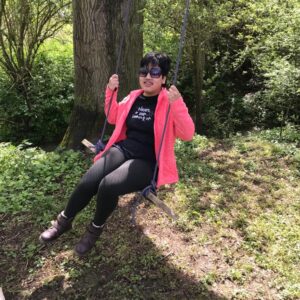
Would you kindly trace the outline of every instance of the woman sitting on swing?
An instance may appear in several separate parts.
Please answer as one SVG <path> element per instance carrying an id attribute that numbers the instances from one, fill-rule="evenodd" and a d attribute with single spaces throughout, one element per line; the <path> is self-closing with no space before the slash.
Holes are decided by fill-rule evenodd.
<path id="1" fill-rule="evenodd" d="M 115 129 L 104 150 L 95 156 L 94 163 L 85 174 L 72 194 L 65 208 L 52 223 L 52 226 L 40 235 L 40 241 L 49 242 L 54 240 L 64 233 L 72 228 L 72 222 L 77 213 L 87 206 L 93 196 L 97 195 L 96 212 L 84 235 L 75 247 L 75 252 L 80 256 L 86 254 L 95 244 L 103 229 L 105 222 L 117 206 L 119 196 L 142 190 L 151 183 L 162 136 L 167 112 L 170 104 L 170 112 L 158 163 L 157 186 L 178 182 L 178 175 L 174 151 L 174 144 L 177 137 L 183 140 L 192 140 L 194 133 L 194 124 L 186 106 L 177 88 L 173 84 L 167 91 L 166 87 L 166 78 L 170 69 L 171 60 L 167 55 L 160 53 L 148 53 L 141 59 L 139 74 L 139 82 L 141 89 L 132 91 L 126 98 L 119 103 L 117 101 L 117 93 L 113 91 L 119 87 L 118 75 L 114 74 L 110 78 L 106 89 L 105 106 L 105 112 L 107 113 L 112 93 L 114 93 L 108 118 L 108 122 L 115 125 Z"/>

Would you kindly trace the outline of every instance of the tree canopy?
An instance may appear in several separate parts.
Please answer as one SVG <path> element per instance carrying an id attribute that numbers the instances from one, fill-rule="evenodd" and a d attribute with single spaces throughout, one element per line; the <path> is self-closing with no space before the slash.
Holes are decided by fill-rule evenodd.
<path id="1" fill-rule="evenodd" d="M 191 2 L 185 47 L 177 84 L 195 120 L 197 132 L 209 136 L 222 137 L 256 128 L 270 128 L 290 124 L 299 124 L 300 109 L 299 92 L 300 7 L 299 0 L 281 1 L 277 0 L 247 1 L 196 0 Z M 52 97 L 38 78 L 62 78 L 61 74 L 49 74 L 60 68 L 53 65 L 64 65 L 60 57 L 53 62 L 49 45 L 57 43 L 56 38 L 70 18 L 70 8 L 67 1 L 45 1 L 7 0 L 1 2 L 1 40 L 0 71 L 7 75 L 0 80 L 0 100 L 3 106 L 0 110 L 0 121 L 4 125 L 1 134 L 7 137 L 11 136 L 20 139 L 17 132 L 31 139 L 40 132 L 43 137 L 35 140 L 61 139 L 67 127 L 73 103 L 73 83 L 80 92 L 82 80 L 76 81 L 73 72 L 73 56 L 69 53 L 69 61 L 63 59 L 67 65 L 65 74 L 68 79 L 61 82 L 61 86 L 54 90 Z M 175 63 L 178 47 L 180 31 L 186 1 L 150 0 L 140 3 L 131 17 L 132 25 L 131 32 L 126 40 L 128 45 L 136 43 L 143 44 L 143 53 L 154 50 L 168 53 Z M 124 14 L 127 1 L 122 1 L 116 6 L 112 15 L 106 21 L 111 31 L 109 49 L 107 60 L 103 59 L 97 72 L 104 76 L 88 83 L 90 91 L 103 89 L 109 73 L 113 72 L 113 66 L 119 41 L 119 33 L 112 34 L 114 25 L 123 23 L 115 12 L 120 10 Z M 136 70 L 142 50 L 137 46 L 131 49 L 125 45 L 124 53 L 125 57 L 122 73 L 122 96 L 131 89 L 137 87 Z M 52 122 L 44 117 L 50 108 L 55 115 L 54 120 L 63 120 L 53 124 L 52 131 L 56 132 L 55 137 L 43 130 L 42 124 Z M 98 105 L 92 104 L 93 114 L 100 115 L 93 131 L 103 123 L 104 116 L 101 111 L 103 100 L 99 94 L 97 99 Z M 81 56 L 79 65 L 83 66 L 91 59 L 101 53 L 101 47 L 97 46 L 90 55 Z M 43 96 L 50 100 L 45 110 L 41 100 Z M 100 35 L 104 33 L 100 26 L 96 26 L 94 33 Z M 66 40 L 59 43 L 61 48 L 66 46 Z M 108 6 L 107 2 L 99 0 L 99 4 Z M 138 54 L 133 54 L 132 49 L 140 49 Z M 46 67 L 51 59 L 52 69 Z M 97 22 L 105 19 L 96 16 Z M 16 119 L 22 120 L 16 127 Z M 52 36 L 51 42 L 44 42 Z M 61 113 L 56 110 L 59 104 Z M 138 14 L 140 19 L 133 20 Z"/>

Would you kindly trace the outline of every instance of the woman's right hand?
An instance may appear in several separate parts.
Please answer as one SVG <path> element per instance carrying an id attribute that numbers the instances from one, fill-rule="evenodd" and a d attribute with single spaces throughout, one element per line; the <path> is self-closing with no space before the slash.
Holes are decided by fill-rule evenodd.
<path id="1" fill-rule="evenodd" d="M 108 88 L 113 91 L 114 90 L 118 88 L 119 86 L 119 78 L 117 74 L 113 74 L 110 78 L 108 84 Z"/>

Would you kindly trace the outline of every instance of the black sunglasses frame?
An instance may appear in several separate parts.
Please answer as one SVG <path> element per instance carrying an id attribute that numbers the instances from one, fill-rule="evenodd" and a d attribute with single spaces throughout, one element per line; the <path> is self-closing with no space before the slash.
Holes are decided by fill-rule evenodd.
<path id="1" fill-rule="evenodd" d="M 146 77 L 148 74 L 149 73 L 151 78 L 158 78 L 162 75 L 162 71 L 160 67 L 152 67 L 150 70 L 146 67 L 141 67 L 139 71 L 139 76 L 142 77 Z"/>

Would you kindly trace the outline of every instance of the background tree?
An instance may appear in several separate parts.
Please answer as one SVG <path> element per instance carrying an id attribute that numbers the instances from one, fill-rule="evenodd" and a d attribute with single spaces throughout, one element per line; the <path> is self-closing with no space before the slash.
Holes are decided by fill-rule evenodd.
<path id="1" fill-rule="evenodd" d="M 70 15 L 71 7 L 63 5 L 63 1 L 51 1 L 1 0 L 0 70 L 0 141 L 13 141 L 17 143 L 25 138 L 36 144 L 57 143 L 65 137 L 63 144 L 69 147 L 80 144 L 81 138 L 99 136 L 104 117 L 103 112 L 104 89 L 109 75 L 115 72 L 116 59 L 128 1 L 74 1 L 74 27 L 77 26 L 74 42 L 75 56 L 73 61 L 72 25 L 63 25 Z M 193 0 L 191 4 L 186 41 L 177 84 L 195 120 L 197 132 L 208 136 L 223 137 L 257 128 L 269 128 L 300 123 L 300 67 L 300 31 L 300 1 L 256 0 Z M 185 1 L 151 0 L 139 2 L 134 0 L 130 16 L 130 28 L 126 35 L 122 68 L 119 72 L 121 80 L 120 98 L 137 85 L 136 70 L 142 51 L 141 43 L 144 39 L 144 52 L 154 50 L 167 52 L 175 62 L 177 56 L 179 36 Z M 29 46 L 35 45 L 31 40 L 38 42 L 36 49 L 29 50 Z M 74 107 L 74 81 L 76 88 L 76 102 Z M 41 44 L 40 43 L 54 32 L 54 36 Z M 41 16 L 52 11 L 48 19 Z M 76 64 L 76 76 L 74 80 L 74 60 Z M 41 38 L 34 38 L 38 32 Z M 74 110 L 70 120 L 73 105 Z"/>
<path id="2" fill-rule="evenodd" d="M 206 108 L 205 119 L 211 125 L 213 135 L 223 136 L 239 131 L 250 130 L 254 127 L 259 128 L 270 128 L 288 122 L 299 124 L 299 95 L 299 59 L 299 1 L 291 1 L 287 2 L 274 0 L 254 1 L 227 1 L 227 14 L 217 20 L 222 29 L 216 39 L 213 40 L 213 46 L 208 65 L 207 74 L 206 95 L 209 100 Z M 214 129 L 211 124 L 215 124 Z"/>
<path id="3" fill-rule="evenodd" d="M 204 100 L 203 89 L 206 64 L 206 59 L 211 51 L 211 42 L 219 32 L 221 30 L 218 26 L 218 20 L 224 17 L 223 15 L 227 13 L 226 8 L 226 3 L 223 1 L 210 1 L 197 0 L 191 1 L 185 48 L 185 54 L 181 66 L 181 70 L 178 85 L 181 89 L 189 106 L 195 117 L 196 132 L 200 134 L 204 133 L 203 126 Z M 171 55 L 175 64 L 177 48 L 181 22 L 177 22 L 182 19 L 183 14 L 185 7 L 185 1 L 175 1 L 165 0 L 163 1 L 153 0 L 147 2 L 146 22 L 145 39 L 145 47 L 153 50 L 157 49 L 161 51 L 165 51 Z M 159 38 L 159 43 L 157 43 L 157 35 Z"/>
<path id="4" fill-rule="evenodd" d="M 254 126 L 263 128 L 283 125 L 289 122 L 299 124 L 299 43 L 299 1 L 294 0 L 287 2 L 274 0 L 252 1 L 195 0 L 191 2 L 190 16 L 184 57 L 178 84 L 191 111 L 195 116 L 197 132 L 211 136 L 223 137 L 239 131 L 251 130 Z M 147 1 L 144 36 L 145 36 L 145 48 L 163 50 L 171 54 L 174 60 L 176 50 L 181 18 L 185 1 L 150 0 Z M 149 28 L 156 28 L 155 32 Z"/>
<path id="5" fill-rule="evenodd" d="M 265 0 L 258 3 L 252 1 L 247 3 L 247 20 L 255 16 L 256 20 L 255 24 L 248 22 L 248 34 L 238 37 L 245 43 L 246 47 L 240 54 L 240 60 L 247 59 L 251 59 L 254 71 L 260 78 L 262 85 L 261 89 L 251 95 L 250 99 L 259 109 L 263 117 L 257 120 L 257 124 L 262 123 L 265 127 L 281 126 L 285 125 L 289 122 L 300 124 L 300 118 L 300 37 L 300 2 L 292 0 L 287 2 L 276 1 L 274 0 L 269 1 Z"/>
<path id="6" fill-rule="evenodd" d="M 70 11 L 67 9 L 71 1 L 63 0 L 52 1 L 48 0 L 37 0 L 33 1 L 25 0 L 0 0 L 0 65 L 2 69 L 9 78 L 14 89 L 19 97 L 20 102 L 25 101 L 25 106 L 22 118 L 17 122 L 24 122 L 27 131 L 30 127 L 34 112 L 34 103 L 32 98 L 31 91 L 32 73 L 39 49 L 44 42 L 55 35 L 66 23 L 70 18 Z"/>
<path id="7" fill-rule="evenodd" d="M 215 40 L 222 30 L 219 21 L 223 19 L 228 12 L 228 2 L 217 0 L 213 1 L 196 0 L 192 2 L 190 17 L 190 22 L 187 46 L 187 65 L 192 71 L 191 73 L 193 80 L 192 79 L 194 89 L 192 95 L 194 99 L 195 120 L 196 130 L 198 134 L 205 134 L 203 115 L 204 117 L 206 103 L 204 90 L 205 84 L 204 80 L 207 78 L 207 70 L 209 67 L 207 64 L 208 57 L 212 55 L 213 40 Z"/>
<path id="8" fill-rule="evenodd" d="M 73 6 L 74 18 L 73 22 L 74 26 L 74 50 L 75 72 L 75 102 L 69 125 L 61 145 L 72 148 L 76 148 L 80 147 L 80 143 L 83 138 L 88 138 L 92 139 L 100 136 L 100 126 L 104 119 L 104 114 L 103 109 L 105 88 L 110 75 L 114 73 L 116 65 L 121 34 L 125 34 L 125 38 L 124 49 L 122 49 L 122 67 L 119 72 L 121 89 L 119 93 L 119 99 L 132 89 L 137 87 L 137 68 L 143 52 L 142 33 L 139 29 L 143 22 L 143 17 L 141 11 L 144 5 L 144 1 L 131 0 L 128 29 L 124 28 L 124 21 L 130 1 L 126 0 L 103 1 L 97 0 L 77 1 L 73 0 Z"/>

